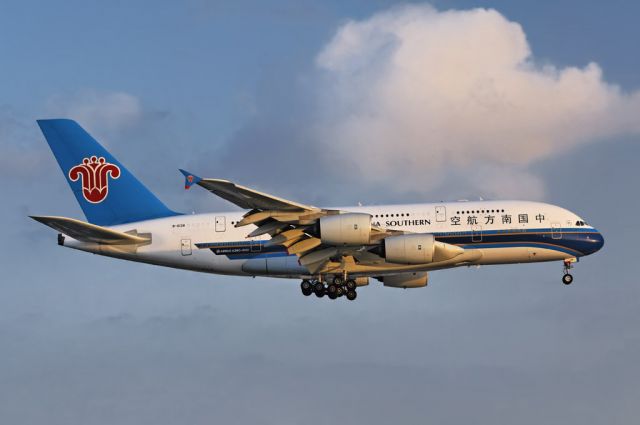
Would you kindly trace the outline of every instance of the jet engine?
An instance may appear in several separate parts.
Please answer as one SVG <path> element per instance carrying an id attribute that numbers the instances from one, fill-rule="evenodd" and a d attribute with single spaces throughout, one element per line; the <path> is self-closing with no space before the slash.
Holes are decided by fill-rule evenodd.
<path id="1" fill-rule="evenodd" d="M 381 246 L 372 251 L 380 255 L 389 262 L 401 264 L 424 264 L 449 260 L 463 253 L 464 249 L 457 246 L 437 241 L 432 234 L 403 234 L 405 235 L 390 236 L 384 239 Z"/>
<path id="2" fill-rule="evenodd" d="M 423 264 L 433 262 L 435 247 L 435 237 L 431 234 L 407 234 L 405 235 L 391 236 L 384 239 L 384 258 L 390 262 L 394 263 L 411 264 Z"/>
<path id="3" fill-rule="evenodd" d="M 319 224 L 317 230 L 318 235 L 323 243 L 331 245 L 345 246 L 350 245 L 365 245 L 370 243 L 371 227 L 371 215 L 364 213 L 347 213 L 324 216 L 319 219 Z"/>

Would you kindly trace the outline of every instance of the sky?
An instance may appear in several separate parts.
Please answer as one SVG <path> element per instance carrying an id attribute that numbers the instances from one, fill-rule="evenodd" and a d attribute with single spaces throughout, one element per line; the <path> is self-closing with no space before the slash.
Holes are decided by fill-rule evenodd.
<path id="1" fill-rule="evenodd" d="M 154 424 L 265 423 L 269 424 L 394 423 L 630 424 L 640 415 L 640 329 L 640 292 L 635 275 L 640 144 L 640 57 L 636 55 L 640 6 L 632 2 L 438 0 L 431 2 L 281 0 L 272 2 L 190 0 L 183 2 L 4 1 L 0 8 L 0 215 L 5 228 L 0 263 L 0 422 L 15 424 Z M 302 297 L 296 280 L 215 276 L 118 261 L 57 247 L 55 232 L 27 218 L 30 213 L 84 218 L 35 123 L 36 118 L 76 118 L 172 209 L 188 213 L 235 209 L 202 190 L 183 191 L 179 167 L 207 177 L 224 178 L 304 203 L 327 206 L 469 199 L 530 199 L 553 203 L 575 211 L 603 233 L 606 243 L 601 251 L 578 262 L 571 287 L 560 283 L 562 266 L 556 263 L 465 268 L 431 273 L 429 287 L 406 291 L 370 284 L 353 303 Z"/>

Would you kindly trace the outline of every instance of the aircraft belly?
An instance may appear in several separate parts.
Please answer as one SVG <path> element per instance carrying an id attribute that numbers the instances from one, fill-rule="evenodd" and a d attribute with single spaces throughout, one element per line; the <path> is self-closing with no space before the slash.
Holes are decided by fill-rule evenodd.
<path id="1" fill-rule="evenodd" d="M 487 265 L 496 264 L 506 264 L 551 261 L 562 260 L 571 257 L 569 254 L 555 250 L 535 247 L 503 247 L 501 248 L 494 248 L 478 249 L 483 253 L 481 260 L 475 264 Z"/>
<path id="2" fill-rule="evenodd" d="M 307 269 L 298 263 L 298 257 L 294 255 L 284 256 L 261 258 L 257 258 L 246 260 L 241 268 L 245 273 L 258 275 L 289 276 L 305 275 L 309 273 Z"/>

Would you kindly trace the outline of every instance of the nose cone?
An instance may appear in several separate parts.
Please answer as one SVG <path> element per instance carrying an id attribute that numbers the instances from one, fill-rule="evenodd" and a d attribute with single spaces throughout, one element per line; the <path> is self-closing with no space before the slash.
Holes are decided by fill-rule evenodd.
<path id="1" fill-rule="evenodd" d="M 586 252 L 587 255 L 592 254 L 598 251 L 603 247 L 604 243 L 604 239 L 602 235 L 599 231 L 595 231 L 597 232 L 587 234 L 589 235 L 587 240 L 588 244 Z"/>

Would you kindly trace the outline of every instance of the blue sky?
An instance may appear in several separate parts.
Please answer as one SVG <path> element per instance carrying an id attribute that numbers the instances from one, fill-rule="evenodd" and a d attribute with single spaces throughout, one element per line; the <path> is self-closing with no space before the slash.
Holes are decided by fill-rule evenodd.
<path id="1" fill-rule="evenodd" d="M 637 123 L 640 57 L 634 54 L 640 33 L 635 21 L 639 7 L 629 2 L 510 2 L 437 1 L 402 6 L 390 1 L 194 2 L 4 2 L 0 8 L 0 190 L 5 241 L 0 259 L 4 276 L 0 283 L 0 417 L 2 423 L 210 423 L 214 421 L 323 424 L 342 420 L 355 423 L 556 423 L 630 423 L 638 416 L 639 374 L 634 364 L 640 352 L 635 264 L 638 163 Z M 28 213 L 83 217 L 35 123 L 35 118 L 63 116 L 77 118 L 174 210 L 189 212 L 234 208 L 202 191 L 183 191 L 179 167 L 207 176 L 230 179 L 303 202 L 333 205 L 469 198 L 473 197 L 541 199 L 575 210 L 602 231 L 607 241 L 603 251 L 578 263 L 571 287 L 560 284 L 561 264 L 488 267 L 432 273 L 430 287 L 407 292 L 373 285 L 362 290 L 355 304 L 302 298 L 295 281 L 211 276 L 112 260 L 57 248 L 54 233 L 27 218 Z M 470 108 L 450 128 L 410 105 L 423 103 L 445 112 L 452 93 L 426 90 L 448 59 L 422 49 L 426 44 L 445 47 L 464 68 L 454 87 L 485 73 L 507 100 L 537 114 L 504 115 L 513 126 L 485 119 L 484 109 Z M 415 80 L 416 93 L 406 97 L 390 89 Z M 454 48 L 477 39 L 477 59 Z M 357 126 L 371 115 L 381 138 Z M 529 96 L 531 81 L 542 81 L 545 96 Z M 412 19 L 425 44 L 404 32 Z M 356 37 L 355 49 L 343 42 L 347 27 Z M 394 62 L 405 47 L 415 49 L 403 62 Z M 494 100 L 487 90 L 474 93 L 473 99 Z M 498 60 L 506 63 L 497 75 L 491 65 Z M 515 60 L 526 48 L 532 52 L 522 61 Z M 496 34 L 495 42 L 484 42 L 485 34 Z M 490 13 L 473 12 L 478 7 L 495 9 Z M 571 102 L 586 92 L 585 102 Z"/>

